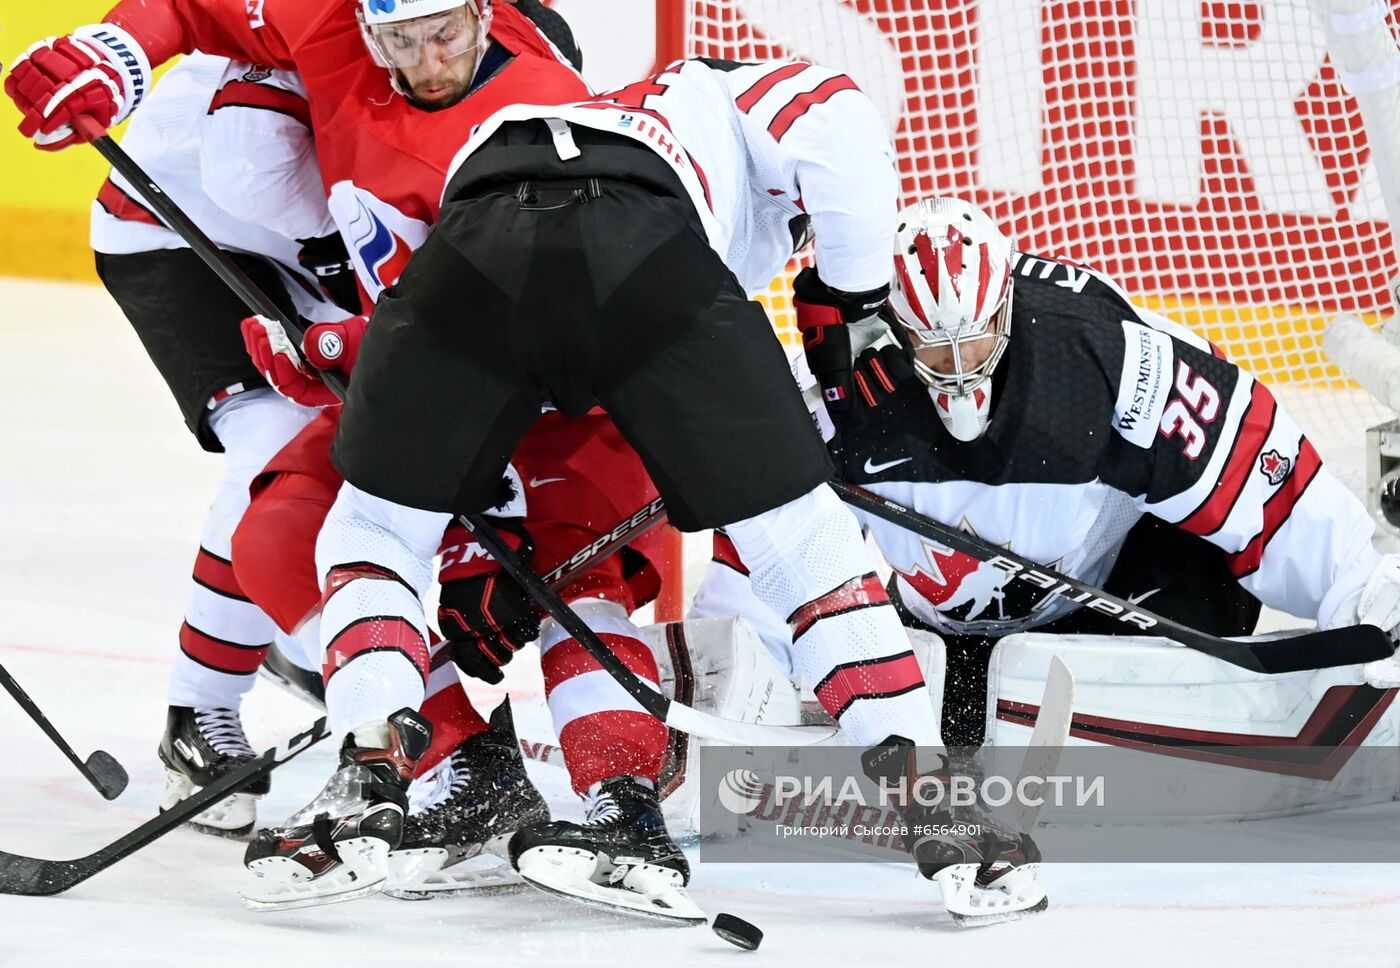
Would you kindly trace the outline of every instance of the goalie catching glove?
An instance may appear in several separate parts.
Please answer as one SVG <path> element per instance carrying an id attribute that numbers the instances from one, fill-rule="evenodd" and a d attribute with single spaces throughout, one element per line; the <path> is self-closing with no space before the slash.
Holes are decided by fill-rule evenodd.
<path id="1" fill-rule="evenodd" d="M 853 363 L 858 356 L 890 334 L 889 328 L 876 314 L 885 304 L 889 291 L 888 285 L 867 292 L 849 293 L 831 288 L 820 279 L 816 269 L 807 266 L 794 279 L 794 307 L 805 353 L 810 370 L 819 383 L 828 410 L 834 414 L 844 414 L 852 408 L 856 385 Z"/>
<path id="2" fill-rule="evenodd" d="M 502 669 L 522 647 L 539 638 L 540 618 L 533 600 L 515 580 L 502 571 L 497 561 L 463 528 L 454 526 L 447 532 L 440 575 L 442 586 L 438 611 L 439 629 L 450 645 L 454 661 L 465 674 L 494 685 L 504 679 Z M 492 519 L 501 538 L 527 562 L 535 547 L 521 519 Z"/>
<path id="3" fill-rule="evenodd" d="M 254 363 L 267 381 L 278 393 L 295 402 L 308 407 L 323 407 L 340 404 L 339 400 L 312 369 L 337 372 L 347 378 L 357 358 L 368 317 L 361 315 L 337 322 L 314 323 L 307 327 L 301 354 L 280 322 L 260 315 L 243 319 L 242 330 L 246 349 Z"/>

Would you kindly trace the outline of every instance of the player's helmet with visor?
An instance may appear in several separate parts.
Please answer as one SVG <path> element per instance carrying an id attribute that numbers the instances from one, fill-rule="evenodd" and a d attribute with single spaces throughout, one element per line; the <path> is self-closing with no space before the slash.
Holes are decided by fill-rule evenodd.
<path id="1" fill-rule="evenodd" d="M 953 437 L 968 442 L 984 432 L 990 415 L 991 376 L 1006 349 L 1011 321 L 1013 244 L 984 211 L 958 198 L 937 198 L 917 202 L 899 213 L 895 257 L 896 270 L 889 302 L 902 328 L 918 377 L 927 385 L 940 416 Z"/>
<path id="2" fill-rule="evenodd" d="M 427 55 L 445 59 L 484 50 L 487 45 L 492 15 L 491 0 L 357 0 L 357 16 L 365 43 L 377 64 L 389 70 L 396 90 L 406 95 L 399 72 L 404 68 L 416 67 Z"/>

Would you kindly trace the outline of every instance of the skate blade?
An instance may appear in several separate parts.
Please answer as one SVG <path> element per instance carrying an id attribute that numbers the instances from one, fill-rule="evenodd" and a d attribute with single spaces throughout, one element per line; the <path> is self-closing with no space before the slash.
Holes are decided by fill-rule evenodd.
<path id="1" fill-rule="evenodd" d="M 390 852 L 388 882 L 383 892 L 392 897 L 405 900 L 423 900 L 469 893 L 484 894 L 506 893 L 521 890 L 525 884 L 506 859 L 476 844 L 465 850 L 450 850 L 446 848 L 416 848 Z"/>
<path id="2" fill-rule="evenodd" d="M 577 903 L 618 914 L 648 919 L 674 926 L 692 926 L 706 924 L 707 916 L 686 893 L 678 873 L 669 869 L 644 864 L 631 868 L 617 887 L 595 883 L 589 875 L 597 866 L 596 855 L 580 849 L 554 846 L 540 846 L 525 852 L 519 859 L 519 873 L 526 882 L 543 891 Z"/>
<path id="3" fill-rule="evenodd" d="M 974 928 L 1015 921 L 1044 912 L 1049 906 L 1048 897 L 1043 897 L 1038 903 L 1029 908 L 1009 912 L 1001 914 L 965 915 L 954 913 L 950 916 L 956 925 L 966 928 Z"/>
<path id="4" fill-rule="evenodd" d="M 235 793 L 186 821 L 190 827 L 202 833 L 232 839 L 245 839 L 255 826 L 257 797 L 247 793 Z M 167 781 L 160 804 L 160 811 L 165 812 L 191 796 L 196 788 L 189 777 L 167 768 Z"/>
<path id="5" fill-rule="evenodd" d="M 316 878 L 308 869 L 290 857 L 268 857 L 251 862 L 247 867 L 253 876 L 242 892 L 243 903 L 251 910 L 261 912 L 292 910 L 348 901 L 380 893 L 387 883 L 389 845 L 379 838 L 361 837 L 337 842 L 336 847 L 343 862 Z"/>
<path id="6" fill-rule="evenodd" d="M 978 927 L 1011 921 L 1048 909 L 1048 899 L 1036 876 L 1039 865 L 1028 865 L 1012 871 L 993 882 L 997 886 L 984 888 L 976 886 L 977 864 L 960 864 L 948 867 L 933 875 L 933 880 L 939 885 L 944 905 L 954 922 L 963 927 Z"/>

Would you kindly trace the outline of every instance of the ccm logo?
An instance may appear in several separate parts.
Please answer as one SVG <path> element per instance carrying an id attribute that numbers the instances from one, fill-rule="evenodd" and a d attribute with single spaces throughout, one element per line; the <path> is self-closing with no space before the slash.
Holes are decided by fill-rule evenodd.
<path id="1" fill-rule="evenodd" d="M 1120 621 L 1144 630 L 1150 629 L 1158 624 L 1155 618 L 1098 597 L 1089 592 L 1076 592 L 1072 586 L 1033 568 L 1028 568 L 1013 560 L 1000 556 L 994 556 L 989 562 L 1011 577 L 1047 590 L 1052 595 L 1062 595 L 1070 601 L 1080 604 L 1106 615 L 1115 617 Z"/>

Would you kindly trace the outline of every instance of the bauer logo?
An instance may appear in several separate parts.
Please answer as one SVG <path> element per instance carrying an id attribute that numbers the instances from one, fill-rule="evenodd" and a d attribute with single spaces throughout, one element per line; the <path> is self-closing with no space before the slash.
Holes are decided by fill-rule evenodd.
<path id="1" fill-rule="evenodd" d="M 757 774 L 750 770 L 742 769 L 734 769 L 723 775 L 720 781 L 717 793 L 720 804 L 733 813 L 741 815 L 752 813 L 763 802 L 764 786 Z"/>

